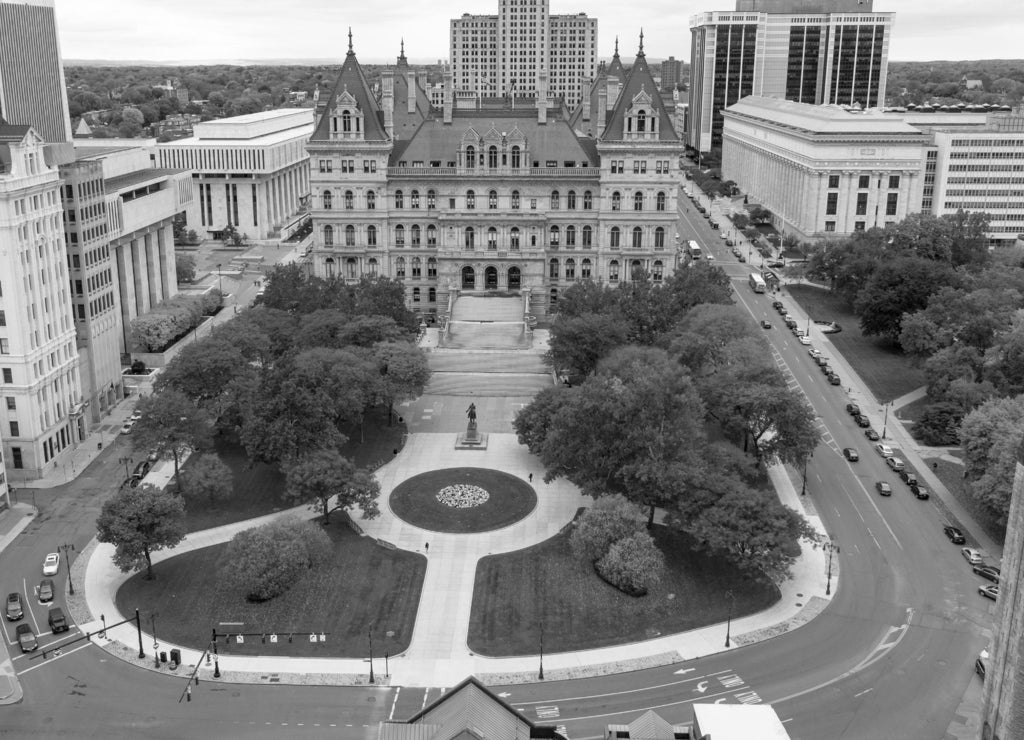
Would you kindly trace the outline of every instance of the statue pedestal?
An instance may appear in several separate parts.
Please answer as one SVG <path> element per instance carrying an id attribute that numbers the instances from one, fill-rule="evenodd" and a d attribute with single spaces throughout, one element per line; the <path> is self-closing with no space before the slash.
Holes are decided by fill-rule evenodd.
<path id="1" fill-rule="evenodd" d="M 485 450 L 487 447 L 487 434 L 478 433 L 476 420 L 472 418 L 469 422 L 465 433 L 460 433 L 457 437 L 455 449 L 466 450 L 470 449 L 475 450 Z"/>

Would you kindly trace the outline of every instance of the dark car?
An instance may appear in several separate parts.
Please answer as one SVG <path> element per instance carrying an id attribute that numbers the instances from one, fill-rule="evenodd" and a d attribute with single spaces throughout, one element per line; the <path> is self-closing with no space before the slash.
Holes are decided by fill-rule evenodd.
<path id="1" fill-rule="evenodd" d="M 861 413 L 860 409 L 858 405 L 854 403 L 848 403 L 846 406 L 846 412 L 852 416 L 856 416 Z"/>
<path id="2" fill-rule="evenodd" d="M 849 461 L 853 462 L 859 460 L 859 454 L 856 449 L 847 447 L 843 449 L 843 454 L 845 458 Z"/>
<path id="3" fill-rule="evenodd" d="M 964 544 L 966 540 L 964 534 L 956 527 L 948 525 L 943 527 L 943 531 L 953 544 Z"/>
<path id="4" fill-rule="evenodd" d="M 63 611 L 60 607 L 52 607 L 48 613 L 48 624 L 53 634 L 68 631 L 69 627 L 68 623 Z"/>
<path id="5" fill-rule="evenodd" d="M 10 621 L 17 621 L 23 618 L 23 607 L 20 593 L 13 592 L 8 595 L 6 602 L 6 618 Z"/>
<path id="6" fill-rule="evenodd" d="M 877 481 L 875 485 L 877 490 L 880 495 L 885 496 L 892 496 L 892 490 L 890 484 L 884 481 Z"/>
<path id="7" fill-rule="evenodd" d="M 20 624 L 16 630 L 16 637 L 21 649 L 22 653 L 32 652 L 38 648 L 38 642 L 36 636 L 31 627 L 27 624 Z"/>
<path id="8" fill-rule="evenodd" d="M 53 601 L 55 592 L 54 583 L 52 579 L 46 578 L 41 581 L 38 590 L 38 598 L 41 603 L 45 603 Z"/>
<path id="9" fill-rule="evenodd" d="M 916 475 L 912 472 L 905 468 L 898 472 L 900 479 L 909 486 L 917 485 L 919 482 Z"/>
<path id="10" fill-rule="evenodd" d="M 841 385 L 841 380 L 839 376 L 834 373 L 828 376 L 828 381 L 831 385 L 836 386 Z"/>
<path id="11" fill-rule="evenodd" d="M 709 220 L 709 224 L 712 229 L 715 230 L 719 230 L 719 223 L 713 220 Z"/>
<path id="12" fill-rule="evenodd" d="M 780 301 L 777 300 L 772 302 L 772 307 L 777 310 L 783 308 L 784 308 L 784 304 Z"/>
<path id="13" fill-rule="evenodd" d="M 864 414 L 859 414 L 854 417 L 855 421 L 859 427 L 866 428 L 870 427 L 870 420 Z"/>
<path id="14" fill-rule="evenodd" d="M 698 212 L 702 214 L 706 213 L 706 209 L 702 206 L 697 204 L 696 208 Z"/>
<path id="15" fill-rule="evenodd" d="M 926 488 L 915 483 L 910 486 L 910 490 L 918 499 L 923 500 L 927 500 L 930 498 L 930 494 Z"/>
<path id="16" fill-rule="evenodd" d="M 151 463 L 147 460 L 144 460 L 136 465 L 131 476 L 134 477 L 143 478 L 149 471 L 151 467 Z"/>
<path id="17" fill-rule="evenodd" d="M 772 329 L 772 325 L 769 321 L 765 320 L 761 320 L 760 322 L 760 326 L 764 329 Z"/>
<path id="18" fill-rule="evenodd" d="M 727 238 L 725 241 L 726 246 L 729 247 L 733 247 L 735 243 L 732 239 Z"/>
<path id="19" fill-rule="evenodd" d="M 790 317 L 787 316 L 784 321 L 787 327 L 792 330 L 797 328 L 798 322 Z"/>
<path id="20" fill-rule="evenodd" d="M 767 262 L 767 266 L 774 269 L 785 268 L 785 262 L 774 260 Z"/>
<path id="21" fill-rule="evenodd" d="M 871 441 L 877 441 L 881 438 L 876 431 L 869 427 L 869 428 L 865 429 L 865 436 Z"/>
<path id="22" fill-rule="evenodd" d="M 823 367 L 829 364 L 829 359 L 822 355 L 820 355 L 814 358 L 814 360 L 819 367 Z"/>
<path id="23" fill-rule="evenodd" d="M 985 565 L 975 565 L 973 568 L 973 572 L 988 580 L 998 584 L 1000 580 L 1001 571 L 997 567 Z"/>

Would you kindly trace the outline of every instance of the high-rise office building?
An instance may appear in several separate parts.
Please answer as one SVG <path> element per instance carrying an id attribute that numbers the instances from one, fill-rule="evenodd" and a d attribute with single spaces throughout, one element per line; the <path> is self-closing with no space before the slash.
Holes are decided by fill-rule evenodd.
<path id="1" fill-rule="evenodd" d="M 683 81 L 683 64 L 682 60 L 677 60 L 673 55 L 661 63 L 661 90 L 669 92 L 673 91 L 679 83 Z"/>
<path id="2" fill-rule="evenodd" d="M 803 103 L 848 105 L 868 108 L 884 105 L 889 42 L 894 14 L 872 12 L 872 0 L 737 0 L 736 10 L 701 13 L 691 18 L 690 112 L 687 145 L 702 152 L 722 146 L 722 110 L 748 95 L 779 98 Z"/>
<path id="3" fill-rule="evenodd" d="M 450 58 L 456 92 L 470 91 L 484 97 L 535 97 L 540 72 L 548 74 L 548 93 L 564 99 L 570 108 L 581 100 L 581 80 L 593 78 L 596 72 L 597 20 L 582 13 L 566 15 L 550 15 L 548 0 L 499 0 L 498 15 L 465 15 L 451 21 Z"/>
<path id="4" fill-rule="evenodd" d="M 45 155 L 49 164 L 61 164 L 74 160 L 72 137 L 62 60 L 59 46 L 53 0 L 0 0 L 0 115 L 11 125 L 30 125 L 46 144 Z"/>

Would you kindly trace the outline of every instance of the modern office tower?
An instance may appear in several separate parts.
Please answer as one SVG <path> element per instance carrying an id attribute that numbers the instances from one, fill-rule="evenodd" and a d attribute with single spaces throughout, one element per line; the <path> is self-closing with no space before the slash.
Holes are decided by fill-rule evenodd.
<path id="1" fill-rule="evenodd" d="M 313 108 L 286 108 L 204 122 L 195 125 L 194 136 L 157 145 L 156 152 L 160 168 L 192 170 L 195 195 L 186 212 L 188 228 L 206 237 L 218 234 L 229 225 L 253 239 L 268 239 L 300 211 L 300 202 L 309 194 L 309 169 L 305 147 L 313 128 Z"/>
<path id="2" fill-rule="evenodd" d="M 0 393 L 5 397 L 0 407 L 0 424 L 3 428 L 3 454 L 9 475 L 17 480 L 38 478 L 61 464 L 87 433 L 79 375 L 79 357 L 76 348 L 66 251 L 62 221 L 61 184 L 57 167 L 45 163 L 45 141 L 30 126 L 5 124 L 0 118 L 0 245 L 0 373 Z"/>
<path id="3" fill-rule="evenodd" d="M 661 63 L 661 90 L 669 92 L 673 91 L 679 83 L 683 81 L 683 64 L 682 60 L 676 60 L 673 55 Z"/>
<path id="4" fill-rule="evenodd" d="M 404 283 L 407 304 L 427 321 L 444 312 L 449 296 L 459 292 L 507 291 L 529 295 L 531 312 L 546 316 L 564 291 L 579 280 L 591 279 L 613 286 L 629 284 L 640 270 L 658 284 L 675 271 L 677 255 L 679 164 L 684 148 L 671 123 L 671 112 L 658 93 L 641 47 L 628 75 L 617 59 L 588 91 L 588 134 L 564 106 L 546 96 L 546 73 L 540 71 L 536 98 L 480 100 L 475 107 L 456 106 L 451 72 L 446 73 L 442 110 L 429 107 L 423 80 L 402 64 L 383 73 L 379 99 L 370 88 L 351 46 L 334 90 L 317 109 L 317 126 L 307 146 L 311 163 L 311 212 L 313 220 L 313 269 L 317 275 L 355 281 L 364 276 L 385 275 Z"/>
<path id="5" fill-rule="evenodd" d="M 62 60 L 58 38 L 53 0 L 0 0 L 0 115 L 11 125 L 30 125 L 46 143 L 46 157 L 49 164 L 59 164 L 73 160 L 72 137 Z"/>
<path id="6" fill-rule="evenodd" d="M 805 103 L 847 105 L 864 109 L 884 106 L 889 44 L 894 14 L 872 12 L 871 0 L 737 0 L 737 10 L 708 12 L 691 17 L 690 113 L 687 146 L 698 151 L 707 151 L 722 145 L 722 110 L 748 95 L 779 98 Z"/>
<path id="7" fill-rule="evenodd" d="M 563 98 L 571 109 L 581 98 L 581 80 L 593 78 L 596 72 L 597 20 L 582 13 L 566 15 L 550 15 L 548 0 L 499 0 L 498 15 L 465 15 L 451 21 L 450 57 L 456 93 L 470 91 L 482 97 L 535 97 L 541 72 L 547 73 L 547 93 Z"/>

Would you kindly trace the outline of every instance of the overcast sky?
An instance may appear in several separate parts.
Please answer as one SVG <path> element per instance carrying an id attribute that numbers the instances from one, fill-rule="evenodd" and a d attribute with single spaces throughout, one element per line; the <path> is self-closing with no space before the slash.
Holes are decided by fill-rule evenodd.
<path id="1" fill-rule="evenodd" d="M 405 39 L 407 56 L 416 63 L 448 58 L 449 20 L 466 12 L 496 14 L 498 0 L 392 0 L 388 2 L 360 2 L 353 0 L 56 0 L 63 57 L 69 59 L 180 61 L 343 58 L 347 45 L 347 28 L 352 26 L 356 53 L 362 62 L 390 62 L 397 56 L 400 37 Z M 875 0 L 874 11 L 896 13 L 889 59 L 900 61 L 1024 58 L 1020 41 L 1024 36 L 1024 10 L 1019 0 Z M 616 0 L 551 0 L 551 13 L 585 12 L 599 21 L 599 57 L 610 57 L 618 33 L 623 57 L 632 58 L 641 26 L 645 34 L 645 50 L 651 58 L 689 58 L 689 17 L 697 12 L 734 9 L 734 0 Z"/>

